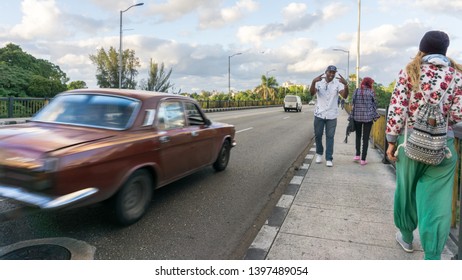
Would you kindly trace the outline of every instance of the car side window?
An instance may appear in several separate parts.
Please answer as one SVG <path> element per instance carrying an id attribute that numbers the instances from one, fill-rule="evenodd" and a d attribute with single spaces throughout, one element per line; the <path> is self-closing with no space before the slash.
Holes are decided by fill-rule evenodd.
<path id="1" fill-rule="evenodd" d="M 185 121 L 184 110 L 181 102 L 177 101 L 166 101 L 161 103 L 159 109 L 157 119 L 157 125 L 158 129 L 162 130 L 166 130 L 178 128 L 181 128 L 185 126 Z"/>
<path id="2" fill-rule="evenodd" d="M 197 125 L 203 125 L 206 123 L 198 108 L 195 104 L 188 102 L 186 102 L 185 105 L 185 109 L 186 115 L 188 122 L 188 124 L 192 126 Z"/>

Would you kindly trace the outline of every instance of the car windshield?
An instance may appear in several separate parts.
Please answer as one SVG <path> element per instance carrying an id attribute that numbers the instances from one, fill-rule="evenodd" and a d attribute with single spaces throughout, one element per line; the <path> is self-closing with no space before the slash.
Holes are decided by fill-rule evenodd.
<path id="1" fill-rule="evenodd" d="M 285 98 L 285 102 L 297 102 L 297 98 L 294 96 L 286 96 Z"/>
<path id="2" fill-rule="evenodd" d="M 103 128 L 119 130 L 127 128 L 131 123 L 135 117 L 134 115 L 140 103 L 139 101 L 132 99 L 107 95 L 79 94 L 64 94 L 56 97 L 35 116 L 31 120 L 36 121 L 52 123 L 60 123 Z"/>

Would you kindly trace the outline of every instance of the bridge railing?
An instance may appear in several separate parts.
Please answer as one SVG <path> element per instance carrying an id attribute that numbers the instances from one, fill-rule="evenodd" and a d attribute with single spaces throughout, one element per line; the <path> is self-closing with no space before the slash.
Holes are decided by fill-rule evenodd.
<path id="1" fill-rule="evenodd" d="M 31 117 L 51 100 L 48 98 L 37 98 L 5 97 L 0 97 L 0 118 L 24 118 Z M 281 100 L 252 100 L 248 101 L 232 100 L 220 100 L 216 101 L 208 100 L 198 100 L 198 102 L 204 110 L 208 110 L 228 108 L 242 108 L 247 107 L 249 108 L 256 107 L 275 106 L 282 105 L 283 101 Z"/>
<path id="2" fill-rule="evenodd" d="M 28 98 L 14 97 L 0 97 L 0 118 L 16 118 L 31 117 L 36 113 L 45 105 L 49 102 L 50 98 L 34 98 L 26 97 Z"/>

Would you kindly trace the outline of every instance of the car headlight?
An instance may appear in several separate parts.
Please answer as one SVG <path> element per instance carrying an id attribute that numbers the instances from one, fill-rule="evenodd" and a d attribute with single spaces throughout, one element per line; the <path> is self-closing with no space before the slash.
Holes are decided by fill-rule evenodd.
<path id="1" fill-rule="evenodd" d="M 42 164 L 36 169 L 33 171 L 40 172 L 46 172 L 44 173 L 54 172 L 58 170 L 59 164 L 59 160 L 58 158 L 54 158 L 50 157 L 52 158 L 46 158 L 42 159 Z"/>
<path id="2" fill-rule="evenodd" d="M 34 178 L 31 183 L 31 187 L 35 190 L 39 190 L 38 191 L 47 189 L 52 188 L 54 175 L 49 173 L 53 173 L 57 171 L 59 167 L 59 159 L 51 157 L 42 159 L 41 166 L 34 170 L 35 172 Z"/>

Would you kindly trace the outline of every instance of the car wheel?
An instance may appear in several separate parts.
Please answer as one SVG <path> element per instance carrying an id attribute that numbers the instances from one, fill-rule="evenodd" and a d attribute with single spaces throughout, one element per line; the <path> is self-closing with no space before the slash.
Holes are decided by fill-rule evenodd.
<path id="1" fill-rule="evenodd" d="M 153 189 L 152 182 L 152 178 L 146 170 L 138 170 L 130 176 L 116 195 L 114 202 L 115 214 L 116 221 L 120 224 L 126 226 L 137 222 L 145 213 L 151 201 Z"/>
<path id="2" fill-rule="evenodd" d="M 230 151 L 231 147 L 229 142 L 227 139 L 223 144 L 216 160 L 213 165 L 213 168 L 217 171 L 223 171 L 227 166 L 229 161 L 230 155 Z"/>

